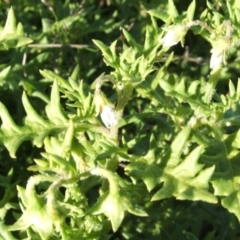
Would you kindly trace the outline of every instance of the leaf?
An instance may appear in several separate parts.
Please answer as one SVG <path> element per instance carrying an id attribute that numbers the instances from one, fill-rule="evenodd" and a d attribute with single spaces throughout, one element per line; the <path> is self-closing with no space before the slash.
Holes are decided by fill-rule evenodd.
<path id="1" fill-rule="evenodd" d="M 79 81 L 80 70 L 80 66 L 78 65 L 77 64 L 73 71 L 70 77 L 69 76 L 69 81 L 73 89 L 78 90 L 79 86 L 78 80 Z"/>
<path id="2" fill-rule="evenodd" d="M 69 83 L 62 78 L 62 77 L 50 70 L 49 70 L 43 69 L 45 70 L 39 70 L 40 74 L 47 79 L 52 81 L 54 83 L 56 80 L 57 82 L 59 87 L 61 87 L 67 90 L 71 91 L 72 89 Z"/>
<path id="3" fill-rule="evenodd" d="M 141 47 L 129 33 L 123 28 L 122 27 L 122 31 L 127 41 L 130 45 L 136 52 L 140 52 L 141 51 Z"/>
<path id="4" fill-rule="evenodd" d="M 7 34 L 8 35 L 13 34 L 16 32 L 16 19 L 14 13 L 13 8 L 11 7 L 8 13 L 7 19 L 3 30 L 0 36 L 0 40 L 5 38 Z"/>
<path id="5" fill-rule="evenodd" d="M 200 200 L 212 203 L 217 203 L 216 197 L 208 191 L 209 186 L 209 182 L 214 170 L 214 166 L 198 172 L 199 166 L 196 162 L 191 170 L 185 171 L 185 175 L 183 175 L 183 172 L 176 172 L 175 168 L 167 167 L 165 168 L 163 173 L 159 181 L 164 183 L 163 187 L 158 191 L 156 192 L 152 198 L 152 202 L 153 201 L 164 199 L 169 197 L 174 196 L 178 199 L 183 200 L 191 200 L 193 201 Z"/>
<path id="6" fill-rule="evenodd" d="M 179 13 L 178 15 L 178 12 L 176 8 L 173 0 L 168 0 L 168 13 L 172 18 L 173 19 L 177 17 L 178 17 Z"/>
<path id="7" fill-rule="evenodd" d="M 123 220 L 124 216 L 124 208 L 122 198 L 117 194 L 105 193 L 98 201 L 88 212 L 88 214 L 98 214 L 103 213 L 110 219 L 112 226 L 114 232 L 118 231 L 117 230 L 120 226 Z"/>
<path id="8" fill-rule="evenodd" d="M 15 184 L 11 184 L 11 180 L 13 176 L 13 169 L 10 169 L 7 176 L 6 177 L 1 175 L 0 176 L 0 186 L 4 188 L 3 195 L 0 201 L 0 219 L 4 221 L 5 213 L 1 212 L 1 208 L 3 211 L 3 208 L 7 209 L 8 203 L 10 202 L 11 198 L 15 196 Z"/>
<path id="9" fill-rule="evenodd" d="M 21 189 L 21 196 L 28 200 L 27 203 L 24 199 L 23 203 L 25 203 L 25 208 L 23 215 L 12 225 L 8 228 L 9 231 L 24 230 L 28 228 L 29 227 L 33 227 L 33 229 L 36 229 L 40 236 L 44 239 L 48 239 L 51 234 L 52 234 L 53 230 L 53 223 L 51 217 L 47 211 L 44 199 L 36 194 L 34 189 L 32 188 L 33 189 L 25 190 Z"/>
<path id="10" fill-rule="evenodd" d="M 16 240 L 16 238 L 9 232 L 8 228 L 4 223 L 0 222 L 0 239 L 3 240 Z"/>
<path id="11" fill-rule="evenodd" d="M 68 122 L 63 113 L 59 102 L 60 98 L 57 85 L 57 82 L 55 82 L 52 89 L 51 95 L 51 99 L 50 103 L 46 106 L 46 110 L 49 120 L 44 120 L 33 108 L 28 100 L 26 93 L 23 93 L 22 99 L 25 110 L 27 114 L 25 121 L 25 125 L 21 127 L 17 125 L 13 120 L 5 106 L 0 102 L 0 116 L 2 120 L 0 135 L 0 140 L 5 146 L 8 150 L 11 157 L 15 158 L 15 154 L 18 148 L 23 141 L 30 140 L 38 147 L 41 147 L 45 138 L 52 133 L 61 131 L 66 129 L 68 127 L 63 124 Z"/>
<path id="12" fill-rule="evenodd" d="M 100 49 L 104 57 L 108 62 L 109 60 L 109 62 L 114 60 L 111 52 L 109 48 L 102 42 L 98 40 L 92 40 L 95 45 Z"/>
<path id="13" fill-rule="evenodd" d="M 142 160 L 128 164 L 125 168 L 126 174 L 130 176 L 131 177 L 138 179 L 142 179 L 146 186 L 149 192 L 159 183 L 161 174 L 162 174 L 162 170 L 160 168 L 153 164 L 148 164 L 148 161 L 146 160 Z"/>
<path id="14" fill-rule="evenodd" d="M 234 97 L 234 96 L 236 93 L 235 87 L 232 81 L 230 79 L 229 84 L 229 91 L 230 97 Z"/>
<path id="15" fill-rule="evenodd" d="M 43 128 L 41 127 L 47 126 L 51 127 L 51 124 L 43 119 L 35 110 L 30 103 L 25 92 L 23 92 L 22 98 L 22 102 L 25 110 L 27 114 L 26 118 L 25 119 L 25 123 L 27 123 L 29 125 L 36 125 L 36 127 Z"/>
<path id="16" fill-rule="evenodd" d="M 188 21 L 192 21 L 194 17 L 194 13 L 196 8 L 196 0 L 193 0 L 189 6 L 187 10 L 187 19 Z"/>
<path id="17" fill-rule="evenodd" d="M 51 94 L 51 98 L 49 103 L 46 107 L 46 112 L 49 119 L 56 124 L 62 124 L 67 121 L 66 118 L 63 113 L 60 103 L 60 96 L 59 94 L 58 85 L 56 81 L 54 81 L 52 88 Z"/>
<path id="18" fill-rule="evenodd" d="M 129 164 L 125 168 L 127 175 L 133 178 L 142 180 L 145 184 L 149 192 L 158 185 L 164 185 L 152 196 L 152 201 L 168 198 L 173 196 L 181 200 L 194 200 L 192 201 L 200 200 L 212 203 L 216 203 L 217 201 L 216 197 L 208 191 L 209 186 L 209 182 L 214 171 L 214 166 L 209 168 L 203 169 L 204 165 L 198 163 L 198 160 L 202 152 L 202 147 L 200 146 L 195 148 L 190 154 L 186 156 L 184 160 L 181 160 L 181 154 L 192 130 L 188 126 L 181 131 L 173 142 L 169 150 L 159 164 L 153 162 L 149 162 L 145 157 Z"/>
<path id="19" fill-rule="evenodd" d="M 20 22 L 16 27 L 16 19 L 14 13 L 13 8 L 11 7 L 8 13 L 7 19 L 4 27 L 0 35 L 0 49 L 5 50 L 11 48 L 19 47 L 23 46 L 32 42 L 32 39 L 24 37 L 24 32 L 22 24 Z"/>
<path id="20" fill-rule="evenodd" d="M 239 152 L 240 134 L 240 129 L 238 131 L 232 134 L 224 135 L 218 150 L 219 154 L 221 157 L 217 159 L 218 161 L 214 164 L 217 164 L 217 168 L 215 172 L 211 181 L 212 185 L 214 189 L 214 195 L 221 197 L 221 202 L 222 206 L 226 208 L 229 212 L 234 213 L 237 217 L 240 222 L 240 193 L 239 195 L 240 187 L 240 175 L 239 177 L 240 169 L 240 156 Z"/>
<path id="21" fill-rule="evenodd" d="M 169 16 L 168 14 L 163 11 L 159 11 L 154 9 L 150 10 L 147 12 L 152 16 L 160 19 L 165 22 L 168 22 Z"/>
<path id="22" fill-rule="evenodd" d="M 167 161 L 169 165 L 176 166 L 178 163 L 179 165 L 180 158 L 191 132 L 191 128 L 192 127 L 188 126 L 184 128 L 183 128 L 179 134 L 178 132 L 178 134 L 172 143 L 170 148 L 162 159 L 162 164 L 165 164 L 166 160 Z"/>

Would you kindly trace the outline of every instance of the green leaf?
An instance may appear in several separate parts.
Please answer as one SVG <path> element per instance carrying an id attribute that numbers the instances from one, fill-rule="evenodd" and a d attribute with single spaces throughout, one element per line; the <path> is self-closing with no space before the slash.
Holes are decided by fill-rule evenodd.
<path id="1" fill-rule="evenodd" d="M 191 132 L 191 128 L 192 127 L 188 126 L 184 128 L 183 128 L 179 134 L 178 132 L 178 134 L 172 143 L 170 148 L 165 155 L 162 160 L 163 164 L 167 161 L 169 165 L 176 166 L 178 163 L 179 165 L 180 158 Z"/>
<path id="2" fill-rule="evenodd" d="M 109 62 L 114 61 L 111 51 L 104 43 L 98 40 L 92 40 L 95 45 L 100 49 L 105 59 Z"/>
<path id="3" fill-rule="evenodd" d="M 52 88 L 51 94 L 51 98 L 49 103 L 46 107 L 46 112 L 49 119 L 51 119 L 51 121 L 57 124 L 62 124 L 67 121 L 67 120 L 63 113 L 60 103 L 60 98 L 57 81 L 54 81 Z"/>
<path id="4" fill-rule="evenodd" d="M 110 46 L 111 54 L 112 52 L 113 62 L 115 62 L 117 60 L 116 49 L 117 40 L 113 42 Z"/>
<path id="5" fill-rule="evenodd" d="M 0 40 L 6 38 L 7 35 L 10 35 L 15 33 L 16 31 L 16 20 L 12 6 L 8 12 L 8 14 L 6 22 L 3 30 L 0 36 Z"/>
<path id="6" fill-rule="evenodd" d="M 188 21 L 192 21 L 194 17 L 194 13 L 196 8 L 196 0 L 193 0 L 191 4 L 189 6 L 187 10 L 187 19 Z"/>
<path id="7" fill-rule="evenodd" d="M 39 70 L 40 74 L 46 78 L 47 79 L 52 81 L 53 82 L 57 81 L 58 85 L 59 86 L 67 90 L 71 91 L 72 89 L 70 85 L 67 81 L 57 74 L 52 71 L 44 69 L 45 70 Z"/>
<path id="8" fill-rule="evenodd" d="M 158 185 L 164 184 L 152 197 L 152 201 L 168 198 L 173 196 L 181 200 L 194 200 L 192 201 L 200 200 L 212 203 L 216 203 L 216 197 L 208 191 L 210 179 L 214 171 L 214 167 L 204 169 L 204 165 L 198 163 L 198 160 L 202 152 L 202 147 L 200 146 L 196 148 L 186 156 L 184 160 L 181 160 L 181 155 L 185 144 L 189 137 L 191 131 L 189 127 L 185 127 L 178 135 L 172 144 L 170 149 L 165 156 L 165 160 L 160 162 L 160 166 L 153 162 L 149 162 L 145 157 L 138 161 L 132 162 L 125 167 L 125 171 L 131 178 L 143 180 L 149 192 Z"/>
<path id="9" fill-rule="evenodd" d="M 0 115 L 2 122 L 1 128 L 6 134 L 17 133 L 21 132 L 21 128 L 17 126 L 15 122 L 13 120 L 5 106 L 0 102 Z"/>
<path id="10" fill-rule="evenodd" d="M 2 120 L 1 131 L 1 136 L 0 134 L 1 141 L 5 146 L 8 150 L 12 158 L 15 158 L 15 153 L 21 143 L 28 138 L 25 134 L 25 137 L 24 134 L 20 134 L 26 129 L 18 127 L 15 123 L 11 117 L 5 106 L 1 103 L 0 104 L 0 116 Z"/>
<path id="11" fill-rule="evenodd" d="M 240 169 L 240 160 L 239 162 L 240 156 L 239 152 L 240 134 L 239 130 L 232 134 L 224 135 L 222 140 L 218 149 L 219 155 L 221 156 L 216 163 L 218 167 L 215 172 L 211 181 L 214 189 L 214 195 L 221 196 L 221 202 L 222 206 L 226 208 L 230 212 L 235 214 L 240 221 L 240 197 L 239 193 L 240 189 L 240 184 L 239 186 L 240 179 L 239 175 Z"/>
<path id="12" fill-rule="evenodd" d="M 23 214 L 13 225 L 8 228 L 9 231 L 24 230 L 28 228 L 29 227 L 33 227 L 39 234 L 43 239 L 48 239 L 51 234 L 52 234 L 53 228 L 53 223 L 51 217 L 47 211 L 45 207 L 45 203 L 44 199 L 36 194 L 34 189 L 29 189 L 25 190 L 21 190 L 21 195 L 22 193 L 27 200 L 28 198 L 27 203 L 24 199 L 25 205 L 25 209 Z"/>
<path id="13" fill-rule="evenodd" d="M 52 90 L 51 95 L 51 99 L 50 103 L 46 107 L 46 111 L 49 121 L 43 119 L 34 109 L 29 102 L 27 97 L 25 93 L 23 93 L 22 101 L 27 114 L 25 121 L 25 125 L 22 127 L 17 126 L 11 117 L 8 111 L 4 105 L 0 102 L 0 116 L 2 120 L 2 124 L 0 134 L 0 140 L 5 146 L 8 150 L 11 156 L 11 157 L 15 158 L 15 154 L 18 148 L 22 142 L 28 140 L 32 140 L 34 145 L 41 147 L 45 138 L 49 135 L 55 132 L 58 132 L 67 128 L 67 125 L 63 125 L 68 123 L 67 119 L 64 115 L 60 103 L 60 99 L 57 82 L 55 80 Z"/>
<path id="14" fill-rule="evenodd" d="M 29 38 L 24 37 L 24 32 L 22 24 L 20 23 L 19 23 L 16 28 L 16 20 L 13 9 L 11 7 L 8 13 L 7 20 L 3 29 L 1 32 L 0 37 L 0 49 L 5 50 L 9 49 L 10 48 L 20 47 L 30 43 L 33 41 Z"/>
<path id="15" fill-rule="evenodd" d="M 17 43 L 15 47 L 20 47 L 31 43 L 34 41 L 32 39 L 24 37 L 20 37 L 22 38 L 19 38 Z"/>
<path id="16" fill-rule="evenodd" d="M 73 71 L 70 77 L 69 78 L 69 82 L 71 85 L 71 86 L 74 90 L 78 90 L 79 89 L 79 85 L 78 81 L 79 81 L 80 70 L 80 66 L 78 65 L 77 64 Z"/>
<path id="17" fill-rule="evenodd" d="M 194 201 L 199 200 L 208 202 L 213 203 L 217 203 L 216 197 L 208 191 L 210 179 L 214 171 L 214 167 L 208 168 L 204 170 L 198 171 L 202 168 L 196 163 L 189 171 L 178 171 L 174 168 L 169 167 L 165 168 L 160 180 L 164 182 L 164 186 L 160 190 L 156 192 L 152 198 L 152 202 L 153 201 L 164 199 L 169 197 L 174 196 L 178 199 L 183 200 L 190 200 Z M 188 163 L 192 160 L 189 157 L 190 161 L 185 159 Z M 185 173 L 185 175 L 182 174 Z"/>
<path id="18" fill-rule="evenodd" d="M 142 179 L 146 186 L 149 192 L 159 183 L 161 174 L 162 174 L 162 170 L 157 166 L 154 164 L 148 164 L 148 161 L 146 160 L 142 160 L 128 164 L 125 168 L 126 174 L 132 177 L 132 178 L 141 179 Z"/>
<path id="19" fill-rule="evenodd" d="M 140 52 L 141 51 L 141 47 L 128 32 L 123 28 L 122 29 L 123 33 L 127 41 L 130 45 L 136 52 Z"/>
<path id="20" fill-rule="evenodd" d="M 26 118 L 25 119 L 25 123 L 28 125 L 35 126 L 37 128 L 51 127 L 51 124 L 43 119 L 35 110 L 30 103 L 25 92 L 23 92 L 22 98 L 22 102 L 25 110 L 27 114 Z"/>
<path id="21" fill-rule="evenodd" d="M 230 97 L 234 97 L 234 96 L 236 93 L 235 87 L 230 79 L 229 84 L 229 91 Z"/>
<path id="22" fill-rule="evenodd" d="M 0 222 L 0 237 L 2 237 L 1 240 L 16 240 L 16 239 L 9 231 L 7 226 L 5 225 L 3 224 L 5 223 Z"/>
<path id="23" fill-rule="evenodd" d="M 160 19 L 165 22 L 168 22 L 169 16 L 168 14 L 163 11 L 159 11 L 154 9 L 150 10 L 147 12 L 152 16 Z"/>
<path id="24" fill-rule="evenodd" d="M 5 214 L 3 209 L 7 210 L 11 207 L 9 207 L 9 203 L 11 199 L 11 198 L 15 196 L 15 190 L 14 192 L 15 186 L 15 184 L 11 184 L 11 181 L 14 174 L 13 175 L 14 171 L 11 168 L 6 177 L 1 175 L 0 176 L 0 186 L 4 188 L 2 199 L 0 201 L 0 219 L 3 220 L 4 220 Z M 2 213 L 1 211 L 2 209 Z"/>
<path id="25" fill-rule="evenodd" d="M 98 214 L 103 213 L 110 219 L 112 226 L 114 232 L 116 232 L 120 226 L 123 220 L 124 216 L 124 207 L 122 199 L 118 194 L 105 193 L 98 201 L 98 202 L 88 213 L 94 214 Z"/>
<path id="26" fill-rule="evenodd" d="M 178 17 L 179 14 L 178 13 L 177 8 L 176 8 L 173 0 L 168 0 L 168 14 L 173 18 L 171 19 L 176 19 L 174 18 Z"/>

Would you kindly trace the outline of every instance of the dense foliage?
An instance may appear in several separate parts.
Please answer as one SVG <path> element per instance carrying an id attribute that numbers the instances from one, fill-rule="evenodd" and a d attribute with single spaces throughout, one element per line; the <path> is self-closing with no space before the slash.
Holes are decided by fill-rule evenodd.
<path id="1" fill-rule="evenodd" d="M 239 239 L 240 235 L 240 128 L 240 99 L 239 66 L 240 4 L 238 0 L 222 1 L 159 1 L 155 0 L 143 1 L 110 0 L 102 1 L 59 1 L 47 0 L 37 1 L 23 0 L 21 4 L 16 0 L 10 1 L 0 2 L 1 9 L 0 48 L 1 52 L 0 67 L 0 116 L 1 120 L 0 139 L 0 240 L 31 239 L 65 239 L 205 239 Z"/>

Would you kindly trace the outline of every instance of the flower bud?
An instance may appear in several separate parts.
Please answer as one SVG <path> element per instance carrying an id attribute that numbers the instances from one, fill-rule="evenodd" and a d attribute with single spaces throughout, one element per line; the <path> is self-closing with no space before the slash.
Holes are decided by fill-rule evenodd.
<path id="1" fill-rule="evenodd" d="M 113 108 L 107 105 L 104 105 L 100 113 L 100 116 L 105 126 L 109 129 L 112 125 L 116 125 L 117 123 L 116 116 L 115 118 L 115 113 Z"/>
<path id="2" fill-rule="evenodd" d="M 177 44 L 179 41 L 183 42 L 183 39 L 187 32 L 188 28 L 187 26 L 178 24 L 180 25 L 173 25 L 165 29 L 167 32 L 164 37 L 160 39 L 160 43 L 162 43 L 163 47 L 163 48 L 168 47 L 170 47 Z"/>
<path id="3" fill-rule="evenodd" d="M 97 115 L 100 114 L 100 116 L 105 126 L 109 129 L 112 125 L 116 125 L 117 124 L 117 120 L 116 118 L 114 109 L 113 104 L 108 101 L 108 100 L 102 92 L 95 94 L 95 103 Z"/>

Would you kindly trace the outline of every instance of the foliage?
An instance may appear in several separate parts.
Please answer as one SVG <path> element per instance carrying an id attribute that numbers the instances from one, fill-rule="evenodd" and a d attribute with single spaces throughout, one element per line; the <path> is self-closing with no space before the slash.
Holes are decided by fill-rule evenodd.
<path id="1" fill-rule="evenodd" d="M 0 87 L 1 98 L 0 109 L 1 127 L 0 132 L 1 154 L 0 239 L 171 239 L 238 239 L 240 235 L 239 229 L 240 213 L 240 155 L 239 151 L 240 135 L 240 94 L 238 49 L 240 5 L 237 1 L 219 1 L 215 3 L 194 0 L 184 5 L 172 0 L 164 1 L 90 1 L 40 1 L 36 3 L 26 0 L 20 6 L 16 1 L 1 3 L 6 12 L 1 13 L 1 19 L 7 19 L 0 30 L 0 48 L 2 55 L 0 67 Z"/>

